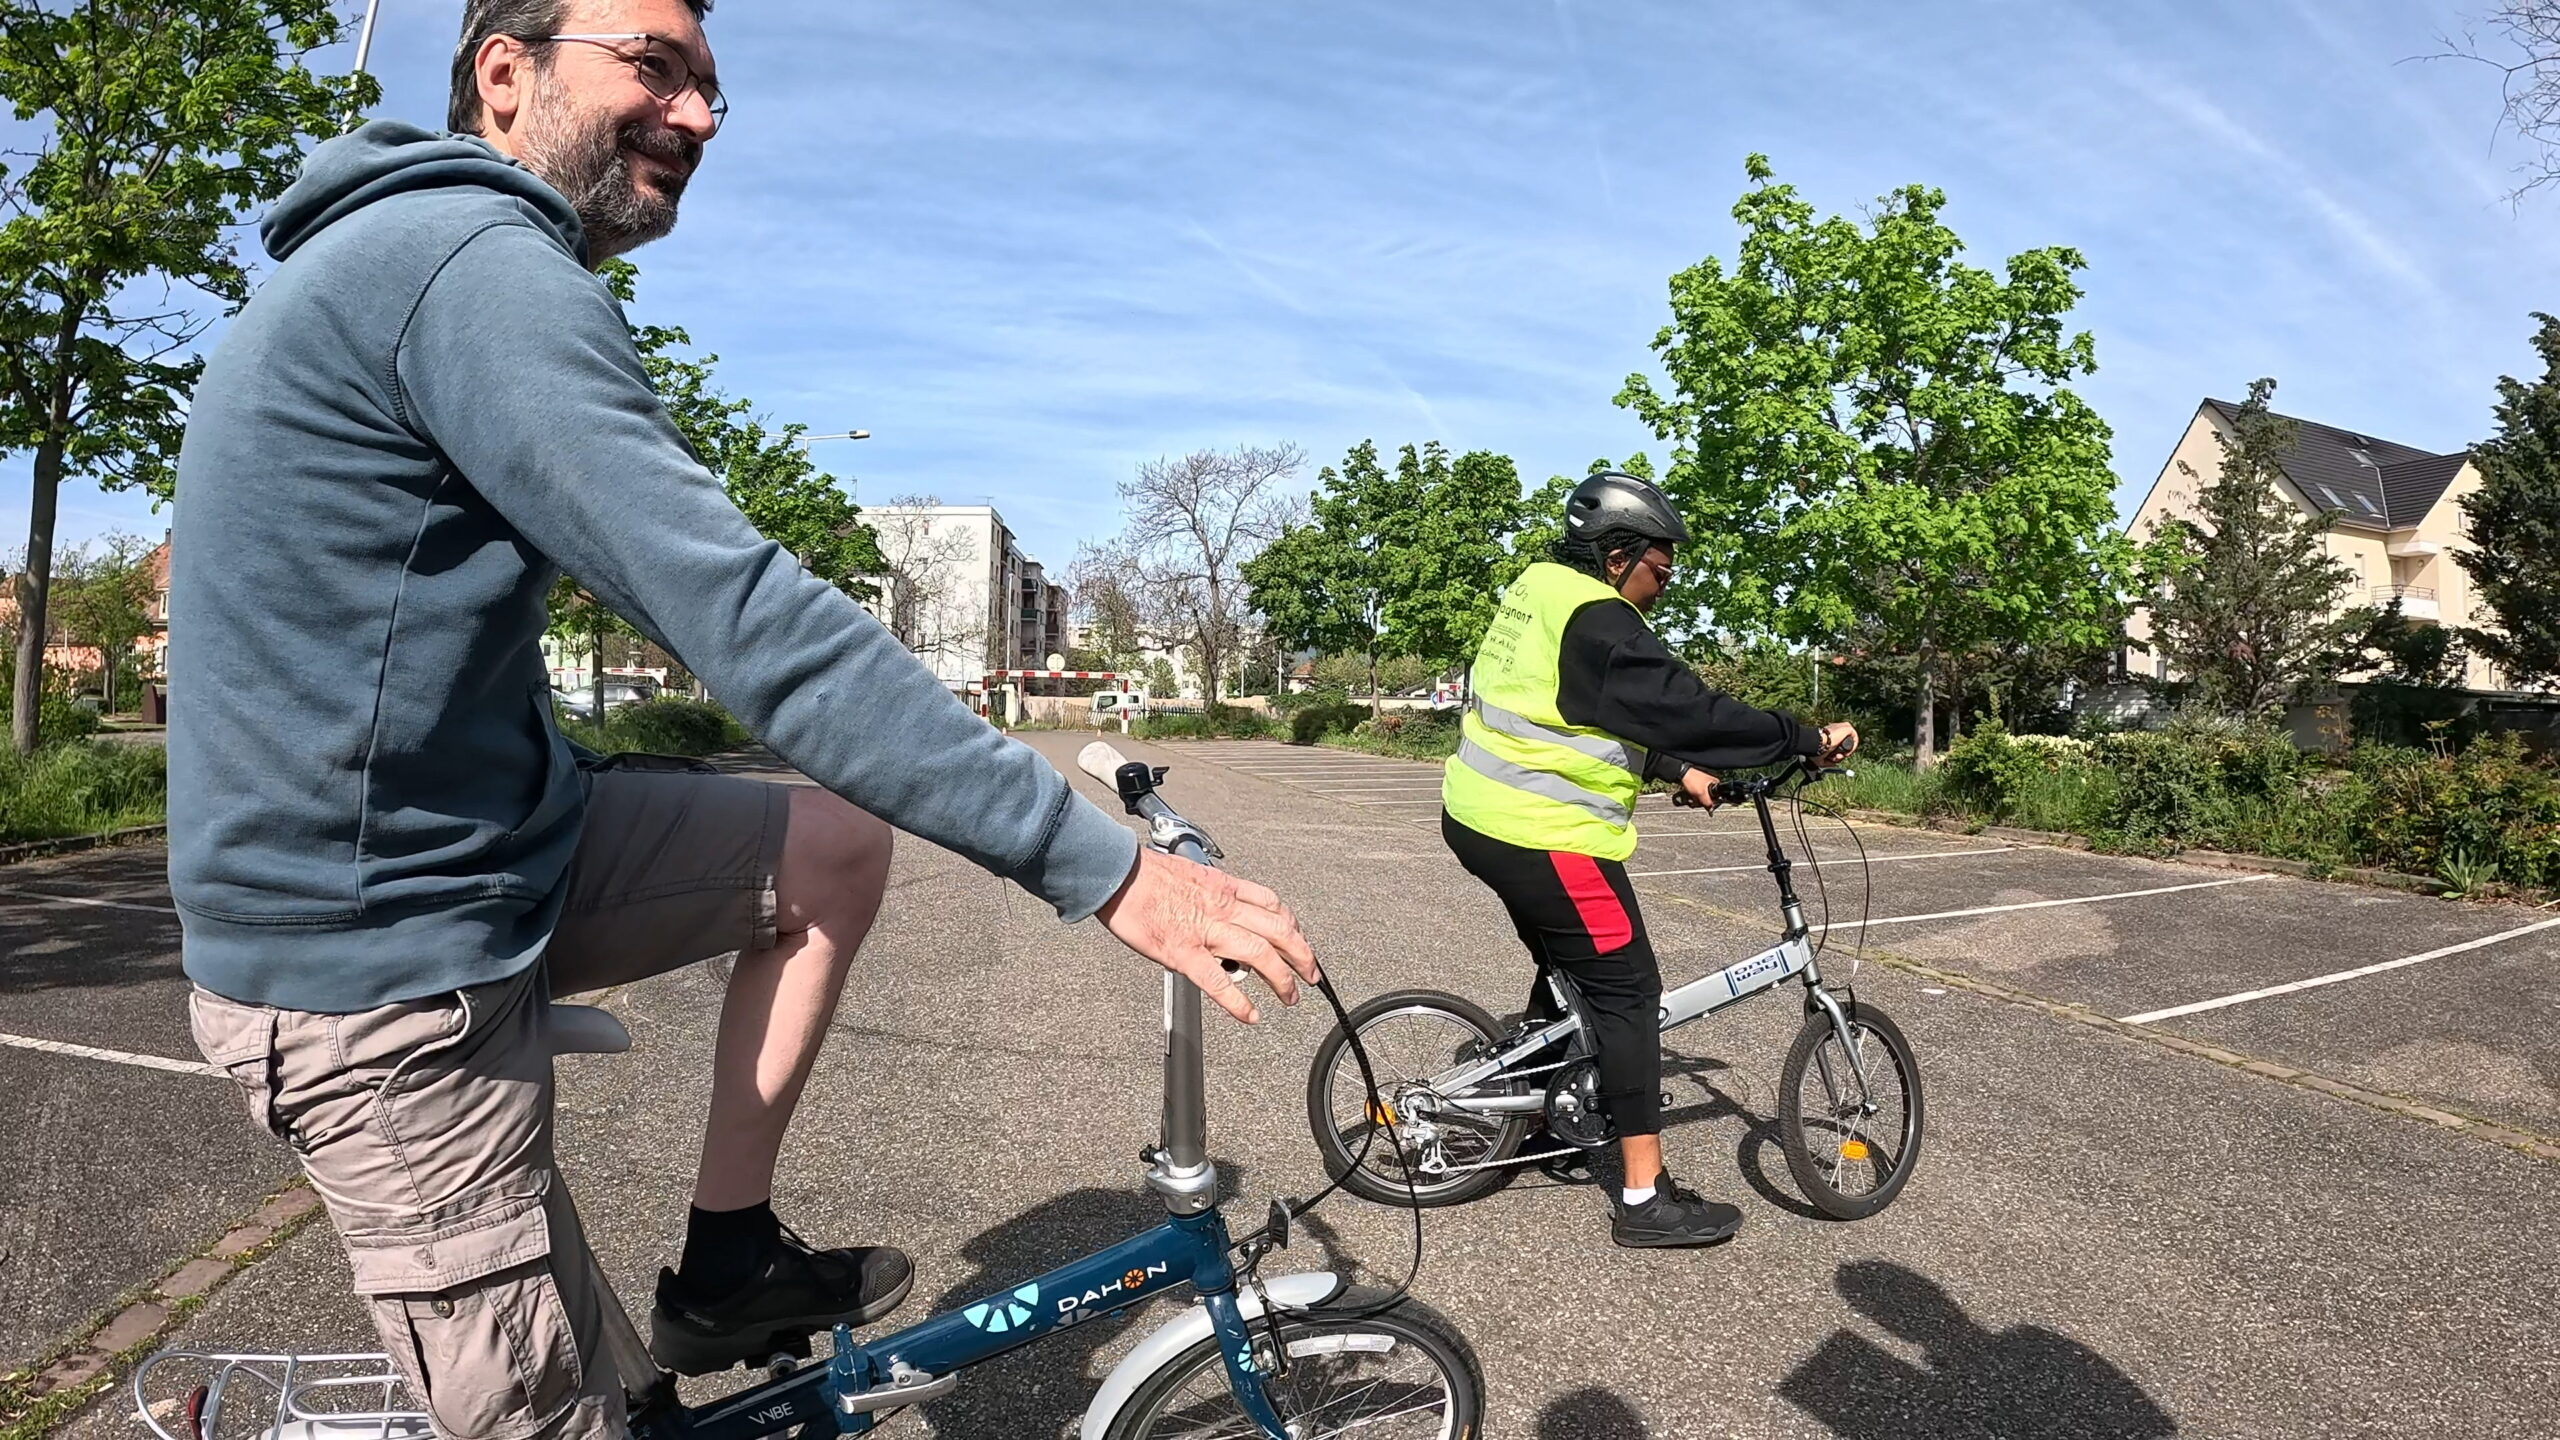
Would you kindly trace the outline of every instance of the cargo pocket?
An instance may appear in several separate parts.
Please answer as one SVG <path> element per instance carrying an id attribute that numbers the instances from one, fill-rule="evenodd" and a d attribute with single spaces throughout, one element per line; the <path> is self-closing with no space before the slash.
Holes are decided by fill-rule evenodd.
<path id="1" fill-rule="evenodd" d="M 365 1298 L 387 1349 L 444 1440 L 526 1440 L 557 1421 L 581 1396 L 583 1369 L 576 1337 L 551 1269 L 551 1244 L 541 1189 L 532 1194 L 508 1196 L 438 1221 L 434 1216 L 418 1226 L 344 1233 L 356 1291 Z"/>
<path id="2" fill-rule="evenodd" d="M 252 1123 L 280 1139 L 288 1138 L 276 1118 L 277 1071 L 275 1054 L 276 1012 L 268 1007 L 239 1004 L 199 988 L 189 994 L 189 1013 L 192 1035 L 205 1059 L 228 1074 L 240 1091 Z"/>

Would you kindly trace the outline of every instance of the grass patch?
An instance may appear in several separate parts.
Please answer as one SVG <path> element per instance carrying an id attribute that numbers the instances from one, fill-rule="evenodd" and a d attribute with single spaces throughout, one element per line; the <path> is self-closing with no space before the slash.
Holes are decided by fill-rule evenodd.
<path id="1" fill-rule="evenodd" d="M 28 758 L 0 749 L 0 844 L 96 834 L 121 828 L 166 823 L 166 752 L 159 746 L 73 741 L 45 746 Z"/>

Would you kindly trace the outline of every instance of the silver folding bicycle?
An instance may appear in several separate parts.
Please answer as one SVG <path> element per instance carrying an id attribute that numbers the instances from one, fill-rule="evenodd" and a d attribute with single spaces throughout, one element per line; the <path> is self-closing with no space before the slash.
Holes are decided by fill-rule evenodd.
<path id="1" fill-rule="evenodd" d="M 1503 1186 L 1515 1167 L 1603 1148 L 1618 1137 L 1599 1099 L 1598 1069 L 1584 1002 L 1570 978 L 1549 967 L 1543 975 L 1561 1018 L 1525 1017 L 1507 1028 L 1479 1006 L 1455 994 L 1417 989 L 1382 995 L 1352 1010 L 1315 1052 L 1306 1092 L 1310 1127 L 1325 1164 L 1347 1190 L 1381 1204 L 1455 1205 Z M 1753 805 L 1786 925 L 1778 945 L 1664 993 L 1658 1020 L 1662 1033 L 1718 1013 L 1793 977 L 1801 983 L 1806 1017 L 1781 1067 L 1778 1139 L 1793 1178 L 1814 1207 L 1838 1220 L 1871 1217 L 1898 1196 L 1919 1157 L 1925 1118 L 1919 1071 L 1906 1038 L 1885 1013 L 1822 981 L 1819 946 L 1803 912 L 1769 802 L 1795 800 L 1801 834 L 1802 787 L 1842 771 L 1799 759 L 1771 774 L 1719 782 L 1716 803 Z M 1356 1064 L 1354 1034 L 1373 1065 L 1377 1088 L 1370 1090 Z M 1540 1121 L 1559 1147 L 1521 1153 Z"/>

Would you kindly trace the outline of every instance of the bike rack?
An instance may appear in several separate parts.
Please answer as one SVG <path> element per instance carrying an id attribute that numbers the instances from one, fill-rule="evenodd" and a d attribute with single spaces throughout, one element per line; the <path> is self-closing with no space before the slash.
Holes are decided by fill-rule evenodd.
<path id="1" fill-rule="evenodd" d="M 172 1350 L 153 1355 L 138 1367 L 130 1382 L 137 1415 L 158 1440 L 234 1440 L 245 1433 L 273 1440 L 432 1440 L 431 1420 L 423 1410 L 398 1408 L 405 1395 L 405 1382 L 385 1353 L 293 1355 Z M 202 1368 L 205 1377 L 189 1390 L 181 1407 L 172 1413 L 168 1401 L 156 1408 L 147 1397 L 151 1376 L 172 1364 Z M 221 1424 L 225 1404 L 243 1399 L 235 1390 L 244 1380 L 263 1388 L 254 1397 L 253 1430 L 234 1429 L 227 1438 Z M 177 1415 L 188 1434 L 173 1431 L 154 1410 Z"/>

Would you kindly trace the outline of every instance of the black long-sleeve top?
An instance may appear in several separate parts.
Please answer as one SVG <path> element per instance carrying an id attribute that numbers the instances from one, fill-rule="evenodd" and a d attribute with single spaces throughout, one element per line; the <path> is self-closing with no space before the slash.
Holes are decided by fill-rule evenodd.
<path id="1" fill-rule="evenodd" d="M 1762 710 L 1708 688 L 1684 662 L 1670 652 L 1629 604 L 1603 599 L 1584 604 L 1569 617 L 1561 639 L 1558 712 L 1567 723 L 1596 729 L 1648 751 L 1647 778 L 1676 781 L 1691 765 L 1716 772 L 1771 764 L 1819 750 L 1818 730 L 1792 714 Z"/>

